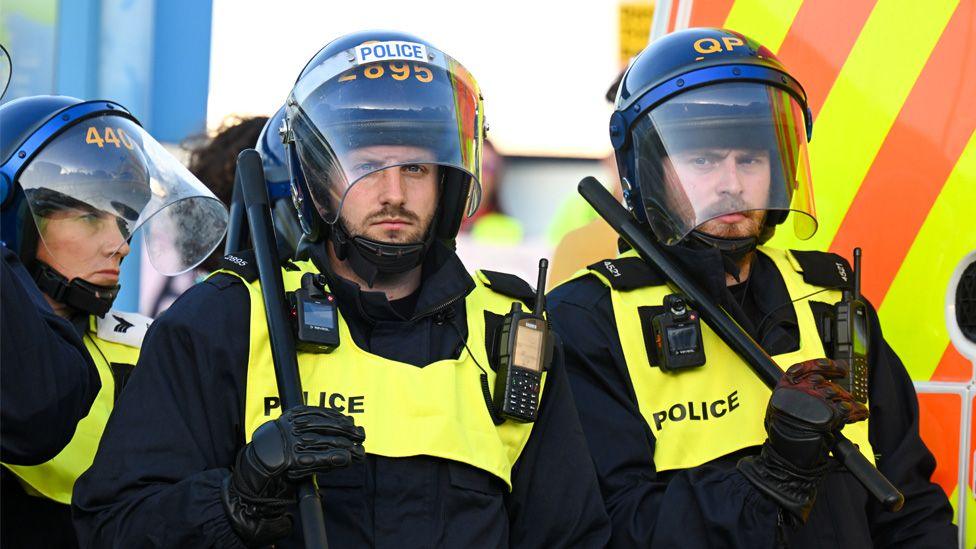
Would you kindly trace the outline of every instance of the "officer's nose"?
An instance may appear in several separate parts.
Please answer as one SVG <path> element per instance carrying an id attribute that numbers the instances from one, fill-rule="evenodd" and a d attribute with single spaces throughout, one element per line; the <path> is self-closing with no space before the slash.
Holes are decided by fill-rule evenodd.
<path id="1" fill-rule="evenodd" d="M 405 200 L 405 182 L 399 167 L 393 167 L 382 170 L 379 174 L 381 180 L 378 181 L 380 202 L 384 205 L 401 206 Z"/>
<path id="2" fill-rule="evenodd" d="M 743 186 L 740 179 L 741 175 L 738 168 L 738 162 L 733 154 L 729 154 L 719 163 L 719 176 L 716 188 L 717 194 L 728 195 L 740 195 L 743 191 Z"/>
<path id="3" fill-rule="evenodd" d="M 130 246 L 122 231 L 120 224 L 126 222 L 113 217 L 110 217 L 101 224 L 101 229 L 97 237 L 99 240 L 102 252 L 106 257 L 110 257 L 114 255 L 118 255 L 120 260 L 129 254 L 131 250 Z"/>

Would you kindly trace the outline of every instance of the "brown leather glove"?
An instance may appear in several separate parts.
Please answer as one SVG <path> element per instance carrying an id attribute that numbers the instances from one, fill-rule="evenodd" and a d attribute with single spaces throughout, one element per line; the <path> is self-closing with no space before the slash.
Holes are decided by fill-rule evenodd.
<path id="1" fill-rule="evenodd" d="M 738 464 L 738 470 L 760 490 L 801 521 L 805 521 L 815 500 L 817 484 L 830 467 L 829 452 L 834 440 L 832 433 L 845 425 L 866 419 L 869 414 L 868 409 L 845 390 L 832 381 L 847 376 L 847 368 L 845 364 L 827 359 L 817 359 L 795 364 L 789 368 L 774 389 L 767 407 L 765 426 L 768 436 L 759 456 L 744 457 Z"/>

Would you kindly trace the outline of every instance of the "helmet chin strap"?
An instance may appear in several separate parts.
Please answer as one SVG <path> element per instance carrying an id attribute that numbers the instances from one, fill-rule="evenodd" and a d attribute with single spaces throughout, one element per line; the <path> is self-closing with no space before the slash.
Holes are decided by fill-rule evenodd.
<path id="1" fill-rule="evenodd" d="M 721 256 L 725 272 L 740 282 L 740 266 L 742 262 L 760 243 L 761 238 L 755 236 L 731 238 L 726 238 L 709 235 L 696 229 L 682 243 L 690 249 L 716 249 Z"/>
<path id="2" fill-rule="evenodd" d="M 35 260 L 34 277 L 39 289 L 56 301 L 83 312 L 96 315 L 101 317 L 109 311 L 120 290 L 121 285 L 103 286 L 90 283 L 78 278 L 69 280 L 50 266 L 39 260 Z"/>
<path id="3" fill-rule="evenodd" d="M 433 231 L 429 229 L 422 242 L 401 244 L 381 242 L 358 235 L 350 236 L 341 219 L 332 225 L 329 233 L 337 258 L 348 262 L 353 271 L 372 288 L 378 275 L 388 275 L 404 273 L 420 265 L 433 241 Z"/>

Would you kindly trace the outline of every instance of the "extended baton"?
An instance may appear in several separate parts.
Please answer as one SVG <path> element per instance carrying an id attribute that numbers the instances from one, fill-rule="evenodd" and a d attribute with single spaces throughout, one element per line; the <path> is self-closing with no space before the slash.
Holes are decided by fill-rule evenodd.
<path id="1" fill-rule="evenodd" d="M 243 197 L 258 269 L 265 309 L 277 386 L 283 411 L 304 404 L 294 339 L 287 313 L 284 288 L 270 208 L 260 155 L 253 149 L 246 149 L 238 155 L 237 174 Z M 297 484 L 298 502 L 306 549 L 328 548 L 323 511 L 314 478 Z"/>
<path id="2" fill-rule="evenodd" d="M 648 237 L 622 205 L 594 177 L 586 177 L 579 183 L 578 191 L 597 212 L 645 261 L 658 268 L 698 309 L 701 317 L 729 347 L 742 357 L 758 377 L 770 388 L 774 388 L 784 373 L 773 360 L 726 311 L 712 301 L 702 289 L 676 265 L 655 240 Z M 833 433 L 834 443 L 832 447 L 833 454 L 884 507 L 892 512 L 900 510 L 904 502 L 904 497 L 881 472 L 876 469 L 854 445 L 839 430 Z"/>
<path id="3" fill-rule="evenodd" d="M 244 220 L 245 216 L 245 209 L 240 180 L 241 176 L 240 170 L 235 170 L 235 179 L 232 191 L 232 196 L 229 211 L 228 229 L 226 234 L 224 254 L 227 255 L 245 248 L 244 241 L 246 236 L 247 228 Z"/>

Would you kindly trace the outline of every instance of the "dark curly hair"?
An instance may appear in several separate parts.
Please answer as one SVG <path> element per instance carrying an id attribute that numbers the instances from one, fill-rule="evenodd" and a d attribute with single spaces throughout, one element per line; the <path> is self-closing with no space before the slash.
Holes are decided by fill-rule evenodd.
<path id="1" fill-rule="evenodd" d="M 235 175 L 237 156 L 242 150 L 255 147 L 261 131 L 268 120 L 267 116 L 241 117 L 227 118 L 212 137 L 202 136 L 183 146 L 189 150 L 190 156 L 188 169 L 220 199 L 228 207 L 231 200 Z M 199 267 L 208 271 L 216 270 L 223 255 L 223 243 Z"/>

